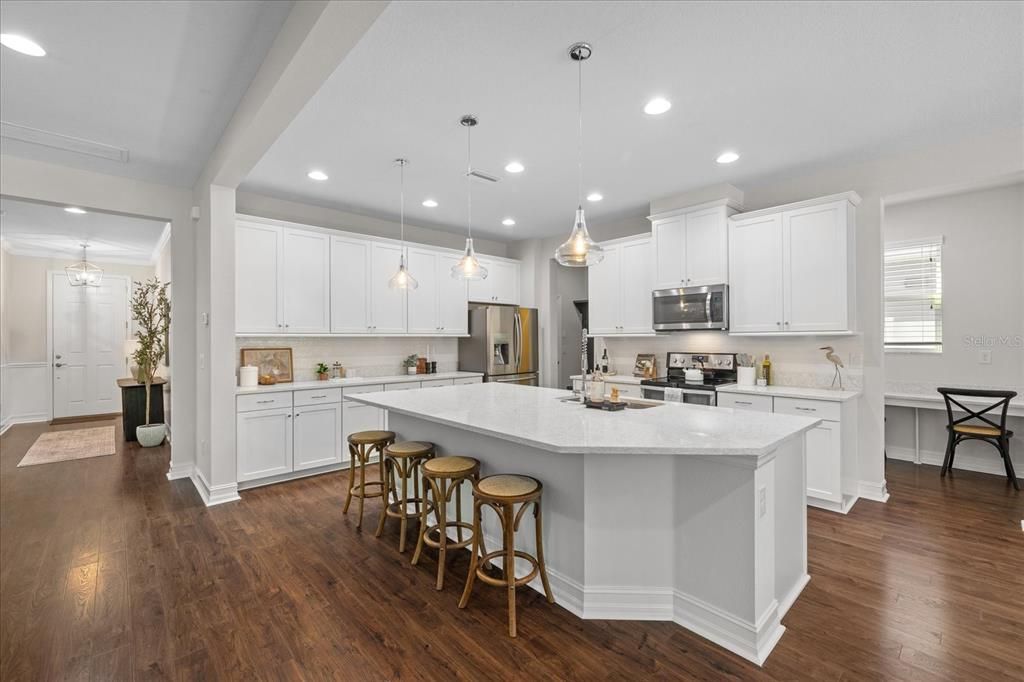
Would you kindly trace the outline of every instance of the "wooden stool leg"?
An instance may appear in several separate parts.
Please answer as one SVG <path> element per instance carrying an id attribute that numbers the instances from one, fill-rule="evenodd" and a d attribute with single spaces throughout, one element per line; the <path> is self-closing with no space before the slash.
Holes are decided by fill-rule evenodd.
<path id="1" fill-rule="evenodd" d="M 408 515 L 407 512 L 408 487 L 409 470 L 411 469 L 411 462 L 406 461 L 401 464 L 399 468 L 399 475 L 401 479 L 401 497 L 399 501 L 401 515 L 399 516 L 400 528 L 399 552 L 404 553 L 406 540 L 407 522 Z"/>
<path id="2" fill-rule="evenodd" d="M 546 568 L 543 550 L 542 516 L 540 500 L 535 500 L 534 505 L 536 544 L 537 559 L 540 574 L 546 597 L 549 603 L 554 603 L 554 599 L 549 584 Z"/>
<path id="3" fill-rule="evenodd" d="M 387 509 L 390 489 L 393 487 L 393 462 L 381 453 L 382 460 L 384 461 L 382 482 L 383 490 L 383 506 L 377 528 L 375 533 L 375 537 L 381 537 L 387 516 Z"/>
<path id="4" fill-rule="evenodd" d="M 457 608 L 463 609 L 467 606 L 476 576 L 478 559 L 479 544 L 479 540 L 482 536 L 481 531 L 481 503 L 478 501 L 474 501 L 473 514 L 473 539 L 471 555 L 471 560 L 463 593 Z"/>
<path id="5" fill-rule="evenodd" d="M 438 569 L 436 585 L 436 590 L 442 590 L 443 586 L 447 557 L 447 536 L 446 527 L 447 523 L 446 494 L 443 493 L 439 495 L 435 495 L 436 505 L 436 515 L 438 519 L 440 534 L 439 540 Z M 446 479 L 442 479 L 440 482 L 441 491 L 445 491 L 450 483 Z"/>
<path id="6" fill-rule="evenodd" d="M 455 497 L 456 515 L 457 522 L 461 524 L 462 520 L 461 501 L 461 481 L 458 481 L 458 483 L 454 485 L 454 489 L 453 493 Z M 460 544 L 463 540 L 463 529 L 461 525 L 456 526 L 457 539 Z"/>
<path id="7" fill-rule="evenodd" d="M 417 565 L 424 545 L 424 536 L 429 526 L 428 504 L 422 504 L 420 512 L 420 521 L 417 544 L 411 562 L 412 565 Z M 428 490 L 434 489 L 428 478 L 424 475 L 423 480 L 423 490 L 424 498 L 428 500 Z M 437 499 L 436 492 L 433 499 Z"/>
<path id="8" fill-rule="evenodd" d="M 359 471 L 359 494 L 357 495 L 359 503 L 357 524 L 356 526 L 357 530 L 361 530 L 364 512 L 365 492 L 365 461 L 366 453 L 365 446 L 360 445 L 360 449 L 361 453 Z"/>
<path id="9" fill-rule="evenodd" d="M 514 504 L 505 504 L 502 509 L 503 517 L 504 558 L 503 565 L 504 578 L 507 585 L 509 636 L 513 638 L 517 637 L 516 616 L 515 569 L 514 528 Z"/>
<path id="10" fill-rule="evenodd" d="M 343 514 L 347 514 L 352 497 L 352 489 L 355 483 L 355 468 L 357 465 L 358 459 L 355 446 L 348 444 L 350 455 L 349 480 L 346 498 L 343 509 Z"/>

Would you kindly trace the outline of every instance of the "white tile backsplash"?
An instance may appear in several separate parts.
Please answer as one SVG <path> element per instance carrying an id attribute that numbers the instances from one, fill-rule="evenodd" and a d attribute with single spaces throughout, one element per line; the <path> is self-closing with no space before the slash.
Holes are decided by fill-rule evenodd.
<path id="1" fill-rule="evenodd" d="M 438 363 L 437 368 L 439 372 L 456 371 L 458 367 L 458 340 L 453 338 L 391 337 L 342 338 L 326 337 L 237 337 L 236 350 L 244 348 L 291 347 L 293 356 L 293 374 L 296 381 L 315 380 L 315 365 L 321 361 L 330 366 L 337 361 L 345 367 L 347 376 L 370 377 L 403 374 L 402 360 L 410 354 L 416 353 Z M 241 354 L 236 352 L 236 370 Z"/>
<path id="2" fill-rule="evenodd" d="M 631 374 L 638 353 L 655 353 L 659 375 L 664 372 L 666 355 L 669 351 L 697 353 L 749 353 L 760 362 L 766 352 L 772 358 L 773 384 L 819 388 L 828 388 L 833 380 L 834 368 L 825 358 L 820 346 L 833 346 L 845 365 L 842 371 L 843 387 L 852 390 L 862 390 L 863 373 L 859 339 L 855 337 L 790 337 L 786 338 L 729 336 L 726 332 L 697 331 L 640 338 L 601 338 L 595 345 L 595 358 L 600 360 L 603 349 L 607 347 L 611 367 L 620 374 Z"/>

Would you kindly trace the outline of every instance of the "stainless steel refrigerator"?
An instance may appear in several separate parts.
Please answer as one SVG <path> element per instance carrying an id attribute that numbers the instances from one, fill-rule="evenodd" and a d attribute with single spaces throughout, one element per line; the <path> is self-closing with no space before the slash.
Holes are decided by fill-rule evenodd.
<path id="1" fill-rule="evenodd" d="M 469 304 L 469 337 L 459 338 L 459 370 L 484 372 L 484 382 L 503 382 L 534 386 L 539 386 L 538 330 L 536 309 L 507 305 Z"/>

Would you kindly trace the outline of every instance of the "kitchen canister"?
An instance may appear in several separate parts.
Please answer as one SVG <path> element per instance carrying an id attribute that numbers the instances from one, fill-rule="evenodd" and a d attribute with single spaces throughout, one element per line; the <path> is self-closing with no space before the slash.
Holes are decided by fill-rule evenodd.
<path id="1" fill-rule="evenodd" d="M 741 366 L 737 368 L 737 384 L 743 386 L 751 386 L 755 385 L 756 375 L 756 368 Z"/>
<path id="2" fill-rule="evenodd" d="M 258 367 L 248 365 L 239 367 L 239 386 L 244 388 L 255 387 L 258 385 Z"/>

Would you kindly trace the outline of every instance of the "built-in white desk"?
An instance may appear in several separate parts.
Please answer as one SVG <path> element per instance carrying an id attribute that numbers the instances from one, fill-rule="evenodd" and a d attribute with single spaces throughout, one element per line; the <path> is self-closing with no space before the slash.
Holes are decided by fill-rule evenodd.
<path id="1" fill-rule="evenodd" d="M 930 394 L 891 392 L 885 392 L 885 406 L 906 407 L 914 409 L 914 463 L 921 464 L 920 440 L 919 413 L 920 409 L 945 410 L 944 398 L 937 391 Z M 1024 417 L 1024 396 L 1018 395 L 1015 399 L 1011 400 L 1007 414 L 1011 417 Z M 967 406 L 974 407 L 984 407 L 995 402 L 990 398 L 979 398 L 957 397 L 958 401 Z"/>

